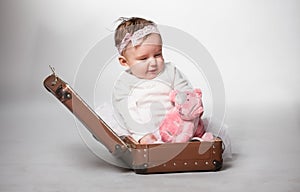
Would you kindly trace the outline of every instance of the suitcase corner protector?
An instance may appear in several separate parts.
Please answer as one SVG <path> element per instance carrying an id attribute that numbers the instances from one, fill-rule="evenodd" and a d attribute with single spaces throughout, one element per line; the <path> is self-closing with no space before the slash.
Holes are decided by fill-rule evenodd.
<path id="1" fill-rule="evenodd" d="M 223 163 L 222 161 L 214 160 L 213 159 L 213 163 L 215 167 L 214 170 L 216 171 L 220 171 L 222 167 Z"/>

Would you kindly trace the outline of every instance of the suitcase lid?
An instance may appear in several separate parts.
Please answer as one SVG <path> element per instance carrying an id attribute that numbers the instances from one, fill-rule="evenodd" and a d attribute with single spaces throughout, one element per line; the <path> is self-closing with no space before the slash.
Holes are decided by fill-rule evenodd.
<path id="1" fill-rule="evenodd" d="M 128 147 L 124 142 L 94 111 L 70 86 L 56 75 L 53 68 L 50 65 L 50 67 L 53 72 L 53 74 L 49 76 L 45 79 L 43 83 L 46 89 L 51 93 L 72 112 L 83 124 L 93 135 L 99 141 L 113 154 L 118 154 L 123 151 Z"/>

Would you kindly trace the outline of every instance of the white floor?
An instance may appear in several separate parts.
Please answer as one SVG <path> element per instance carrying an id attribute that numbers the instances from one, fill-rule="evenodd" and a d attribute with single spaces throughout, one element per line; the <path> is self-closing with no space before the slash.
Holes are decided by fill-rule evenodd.
<path id="1" fill-rule="evenodd" d="M 0 118 L 1 122 L 0 147 L 0 191 L 6 192 L 15 191 L 21 192 L 34 191 L 90 191 L 181 191 L 185 190 L 194 191 L 274 191 L 300 191 L 300 158 L 299 137 L 300 129 L 299 107 L 289 106 L 278 108 L 240 106 L 228 108 L 227 117 L 232 142 L 233 158 L 225 161 L 223 169 L 218 172 L 202 172 L 144 175 L 138 175 L 131 171 L 116 167 L 100 159 L 89 150 L 82 140 L 75 125 L 73 117 L 54 97 L 50 96 L 45 91 L 44 100 L 17 102 L 1 102 Z"/>

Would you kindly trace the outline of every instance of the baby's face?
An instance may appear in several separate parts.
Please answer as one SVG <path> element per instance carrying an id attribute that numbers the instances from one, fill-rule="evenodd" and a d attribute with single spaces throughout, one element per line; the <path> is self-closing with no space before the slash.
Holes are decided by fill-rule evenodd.
<path id="1" fill-rule="evenodd" d="M 131 73 L 137 77 L 143 79 L 152 79 L 156 77 L 164 68 L 164 61 L 162 53 L 162 43 L 161 38 L 159 34 L 150 34 L 142 43 L 134 47 L 133 48 L 131 44 L 130 43 L 124 52 L 124 57 L 126 61 L 126 65 L 131 68 L 130 69 Z"/>

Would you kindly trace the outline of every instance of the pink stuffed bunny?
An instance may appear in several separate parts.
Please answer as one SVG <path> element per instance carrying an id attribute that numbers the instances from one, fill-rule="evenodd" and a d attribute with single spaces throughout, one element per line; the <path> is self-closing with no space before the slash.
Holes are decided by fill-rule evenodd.
<path id="1" fill-rule="evenodd" d="M 174 108 L 170 110 L 161 124 L 159 130 L 161 136 L 162 142 L 172 142 L 170 143 L 179 142 L 185 142 L 189 141 L 193 137 L 203 137 L 203 140 L 210 140 L 213 138 L 212 134 L 205 134 L 205 132 L 202 120 L 199 118 L 203 115 L 202 97 L 202 93 L 200 89 L 196 89 L 193 91 L 180 92 L 178 91 L 170 91 L 170 100 L 175 104 Z"/>

